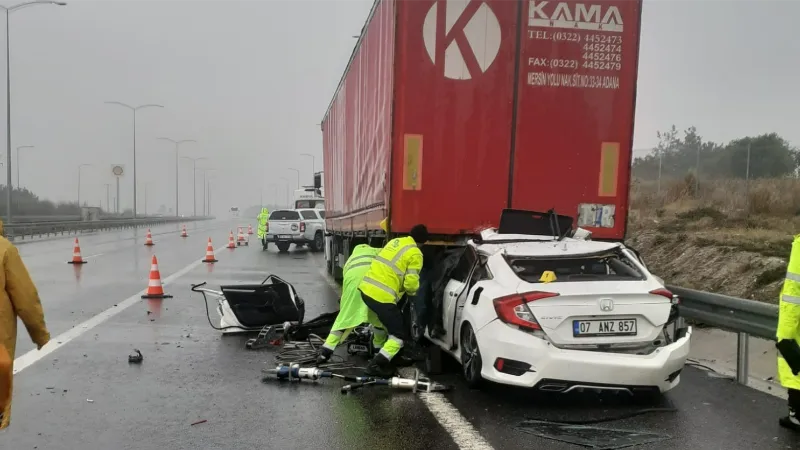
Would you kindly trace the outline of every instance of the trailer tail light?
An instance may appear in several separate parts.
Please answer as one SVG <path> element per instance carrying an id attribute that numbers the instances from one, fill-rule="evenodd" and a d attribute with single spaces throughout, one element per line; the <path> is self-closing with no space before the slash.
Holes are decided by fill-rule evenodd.
<path id="1" fill-rule="evenodd" d="M 299 231 L 301 232 L 305 232 L 306 228 L 306 224 L 304 222 L 300 222 L 299 227 Z"/>
<path id="2" fill-rule="evenodd" d="M 514 325 L 531 330 L 541 330 L 540 325 L 527 306 L 527 304 L 542 299 L 554 297 L 560 295 L 557 293 L 537 291 L 522 293 L 517 293 L 510 295 L 497 298 L 493 300 L 493 304 L 498 317 L 502 322 L 510 325 Z"/>
<path id="3" fill-rule="evenodd" d="M 679 304 L 679 300 L 677 296 L 675 295 L 670 291 L 664 288 L 659 288 L 661 289 L 656 289 L 649 292 L 650 294 L 655 295 L 659 295 L 668 298 L 671 302 L 673 304 Z"/>

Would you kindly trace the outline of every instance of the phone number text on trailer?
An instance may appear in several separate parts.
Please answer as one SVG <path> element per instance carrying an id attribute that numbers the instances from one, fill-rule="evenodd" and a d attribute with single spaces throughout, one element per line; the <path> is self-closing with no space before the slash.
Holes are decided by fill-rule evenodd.
<path id="1" fill-rule="evenodd" d="M 587 34 L 576 32 L 546 31 L 542 30 L 528 30 L 528 39 L 544 40 L 560 42 L 584 42 L 591 43 L 596 45 L 603 44 L 621 46 L 623 39 L 621 35 L 607 35 Z"/>

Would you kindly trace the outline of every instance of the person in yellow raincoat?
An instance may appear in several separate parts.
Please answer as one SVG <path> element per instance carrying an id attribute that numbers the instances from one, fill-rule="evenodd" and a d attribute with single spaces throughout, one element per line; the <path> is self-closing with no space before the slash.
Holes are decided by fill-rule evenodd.
<path id="1" fill-rule="evenodd" d="M 30 337 L 39 349 L 49 342 L 50 336 L 45 323 L 43 311 L 37 290 L 22 260 L 16 247 L 3 237 L 0 237 L 0 263 L 2 267 L 0 271 L 0 326 L 0 345 L 5 351 L 0 353 L 0 393 L 6 393 L 8 398 L 0 404 L 0 430 L 7 428 L 10 422 L 12 378 L 8 364 L 8 359 L 13 364 L 17 334 L 17 316 L 21 319 L 27 330 Z M 2 233 L 2 225 L 0 221 L 0 233 Z M 0 400 L 6 397 L 0 394 Z"/>
<path id="2" fill-rule="evenodd" d="M 370 323 L 373 328 L 373 350 L 378 351 L 387 340 L 388 335 L 375 314 L 367 308 L 362 299 L 358 288 L 364 276 L 368 271 L 372 261 L 381 249 L 364 244 L 356 245 L 343 268 L 343 288 L 340 303 L 340 309 L 329 334 L 318 353 L 317 364 L 324 364 L 329 360 L 338 345 L 345 340 L 354 328 L 364 323 Z M 379 225 L 387 233 L 387 221 L 385 218 Z"/>
<path id="3" fill-rule="evenodd" d="M 780 294 L 778 323 L 776 333 L 776 339 L 779 344 L 779 350 L 783 346 L 788 344 L 790 354 L 786 356 L 791 360 L 792 352 L 796 358 L 798 350 L 797 346 L 800 341 L 800 235 L 795 235 L 782 290 Z M 779 419 L 779 425 L 800 432 L 800 421 L 796 415 L 800 407 L 800 375 L 795 375 L 783 355 L 779 351 L 778 356 L 778 374 L 781 385 L 788 390 L 788 415 Z M 798 364 L 795 360 L 794 365 Z"/>
<path id="4" fill-rule="evenodd" d="M 267 225 L 269 214 L 267 207 L 262 207 L 261 211 L 257 217 L 258 222 L 257 229 L 257 237 L 262 244 L 262 249 L 267 250 L 268 245 L 265 239 L 267 232 Z"/>

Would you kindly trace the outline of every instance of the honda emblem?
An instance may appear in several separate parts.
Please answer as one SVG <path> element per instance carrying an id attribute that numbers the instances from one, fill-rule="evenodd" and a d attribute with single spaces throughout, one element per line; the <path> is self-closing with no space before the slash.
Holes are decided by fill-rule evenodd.
<path id="1" fill-rule="evenodd" d="M 604 298 L 599 300 L 600 309 L 605 312 L 614 310 L 614 303 L 612 299 L 608 298 Z"/>

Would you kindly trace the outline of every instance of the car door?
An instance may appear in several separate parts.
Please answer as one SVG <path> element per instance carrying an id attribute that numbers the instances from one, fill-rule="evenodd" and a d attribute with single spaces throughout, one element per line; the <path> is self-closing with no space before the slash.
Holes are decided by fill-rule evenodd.
<path id="1" fill-rule="evenodd" d="M 457 338 L 453 330 L 457 311 L 459 304 L 462 304 L 468 293 L 468 280 L 477 260 L 477 255 L 473 247 L 468 247 L 461 257 L 458 263 L 454 269 L 450 274 L 450 278 L 445 288 L 442 308 L 443 312 L 443 327 L 446 333 L 443 339 L 448 345 L 452 346 Z"/>

